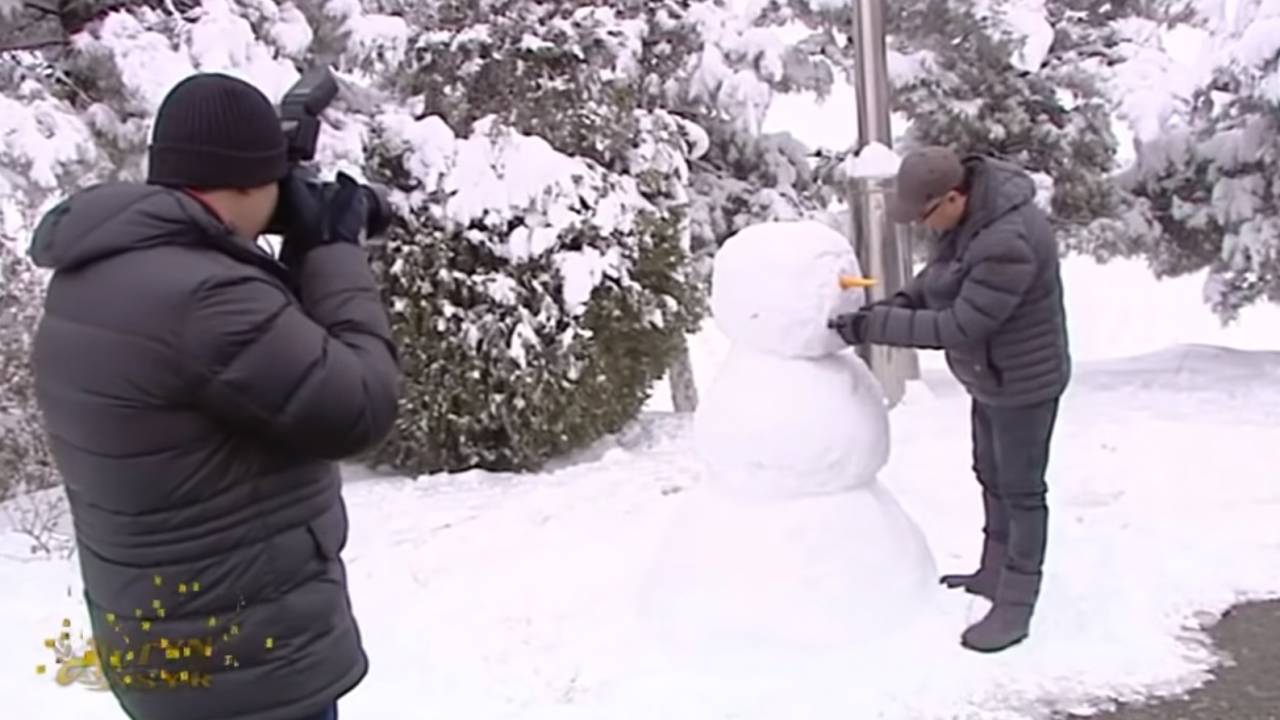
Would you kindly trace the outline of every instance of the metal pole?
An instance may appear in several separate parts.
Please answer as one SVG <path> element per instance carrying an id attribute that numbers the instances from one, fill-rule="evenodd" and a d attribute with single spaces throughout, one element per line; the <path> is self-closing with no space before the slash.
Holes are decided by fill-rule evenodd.
<path id="1" fill-rule="evenodd" d="M 887 217 L 886 194 L 892 187 L 893 178 L 856 178 L 852 183 L 850 205 L 853 216 L 854 244 L 863 272 L 880 281 L 869 290 L 871 301 L 885 299 L 901 289 L 913 274 L 909 235 Z M 858 152 L 874 141 L 892 148 L 892 137 L 884 20 L 884 0 L 854 0 L 854 39 L 857 56 L 856 89 L 859 133 Z M 913 349 L 865 345 L 857 349 L 881 383 L 890 407 L 897 405 L 905 394 L 905 381 L 919 376 L 918 361 Z"/>

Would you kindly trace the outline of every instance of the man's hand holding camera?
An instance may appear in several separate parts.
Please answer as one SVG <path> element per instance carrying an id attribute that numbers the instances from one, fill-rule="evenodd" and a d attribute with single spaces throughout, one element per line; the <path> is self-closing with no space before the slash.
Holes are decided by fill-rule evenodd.
<path id="1" fill-rule="evenodd" d="M 264 232 L 284 236 L 279 260 L 296 273 L 307 252 L 320 246 L 337 243 L 360 244 L 364 238 L 381 235 L 390 224 L 391 212 L 381 189 L 360 183 L 347 174 L 339 172 L 333 182 L 322 182 L 300 163 L 315 159 L 321 125 L 319 113 L 333 101 L 339 90 L 336 80 L 326 68 L 315 68 L 306 72 L 285 95 L 280 104 L 280 127 L 285 140 L 289 171 L 280 181 L 277 208 Z"/>
<path id="2" fill-rule="evenodd" d="M 360 244 L 365 235 L 369 210 L 361 185 L 345 173 L 338 172 L 331 192 L 315 192 L 315 187 L 295 170 L 281 181 L 278 215 L 285 230 L 280 256 L 281 262 L 291 269 L 297 269 L 308 252 L 320 246 L 335 243 Z"/>

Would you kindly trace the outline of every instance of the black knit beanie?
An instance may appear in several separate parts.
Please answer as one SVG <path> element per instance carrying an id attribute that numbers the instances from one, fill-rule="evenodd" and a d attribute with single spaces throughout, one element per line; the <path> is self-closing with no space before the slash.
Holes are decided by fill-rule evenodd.
<path id="1" fill-rule="evenodd" d="M 159 106 L 149 152 L 148 184 L 195 188 L 250 188 L 268 184 L 284 177 L 288 169 L 286 145 L 279 118 L 272 104 L 264 94 L 247 82 L 220 73 L 203 73 L 190 76 L 173 87 Z"/>

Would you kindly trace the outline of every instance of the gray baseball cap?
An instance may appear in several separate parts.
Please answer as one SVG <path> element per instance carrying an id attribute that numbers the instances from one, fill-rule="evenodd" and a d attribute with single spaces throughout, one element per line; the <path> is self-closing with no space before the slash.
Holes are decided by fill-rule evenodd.
<path id="1" fill-rule="evenodd" d="M 930 146 L 911 152 L 903 158 L 898 171 L 895 191 L 888 204 L 888 212 L 893 221 L 904 224 L 920 221 L 930 205 L 963 184 L 965 172 L 959 156 L 948 147 Z"/>

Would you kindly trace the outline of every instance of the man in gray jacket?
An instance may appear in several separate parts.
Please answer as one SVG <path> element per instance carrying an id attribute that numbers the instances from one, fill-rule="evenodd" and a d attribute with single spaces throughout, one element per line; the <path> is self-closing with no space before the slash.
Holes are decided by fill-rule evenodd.
<path id="1" fill-rule="evenodd" d="M 975 156 L 962 159 L 947 148 L 927 147 L 902 159 L 890 213 L 897 223 L 920 222 L 938 234 L 928 264 L 906 287 L 889 299 L 832 320 L 831 325 L 849 344 L 868 343 L 945 350 L 948 367 L 972 397 L 973 468 L 983 491 L 984 541 L 979 568 L 972 574 L 943 576 L 942 583 L 993 600 L 989 614 L 962 633 L 964 647 L 993 653 L 1026 638 L 1041 584 L 1048 518 L 1045 477 L 1059 400 L 1067 386 L 1071 373 L 1057 246 L 1047 215 L 1034 203 L 1035 184 L 1023 170 L 993 158 Z"/>
<path id="2" fill-rule="evenodd" d="M 147 184 L 113 183 L 82 190 L 50 211 L 36 229 L 30 254 L 39 266 L 54 269 L 34 347 L 36 387 L 53 454 L 69 498 L 94 641 L 114 694 L 134 720 L 332 720 L 338 699 L 358 684 L 368 670 L 340 556 L 349 532 L 336 461 L 375 444 L 390 430 L 396 413 L 399 373 L 386 312 L 359 241 L 366 217 L 353 182 L 347 180 L 323 207 L 290 171 L 279 119 L 270 101 L 251 85 L 224 75 L 202 73 L 182 81 L 166 96 L 155 121 Z M 284 237 L 284 265 L 254 245 L 283 201 L 293 222 Z"/>

